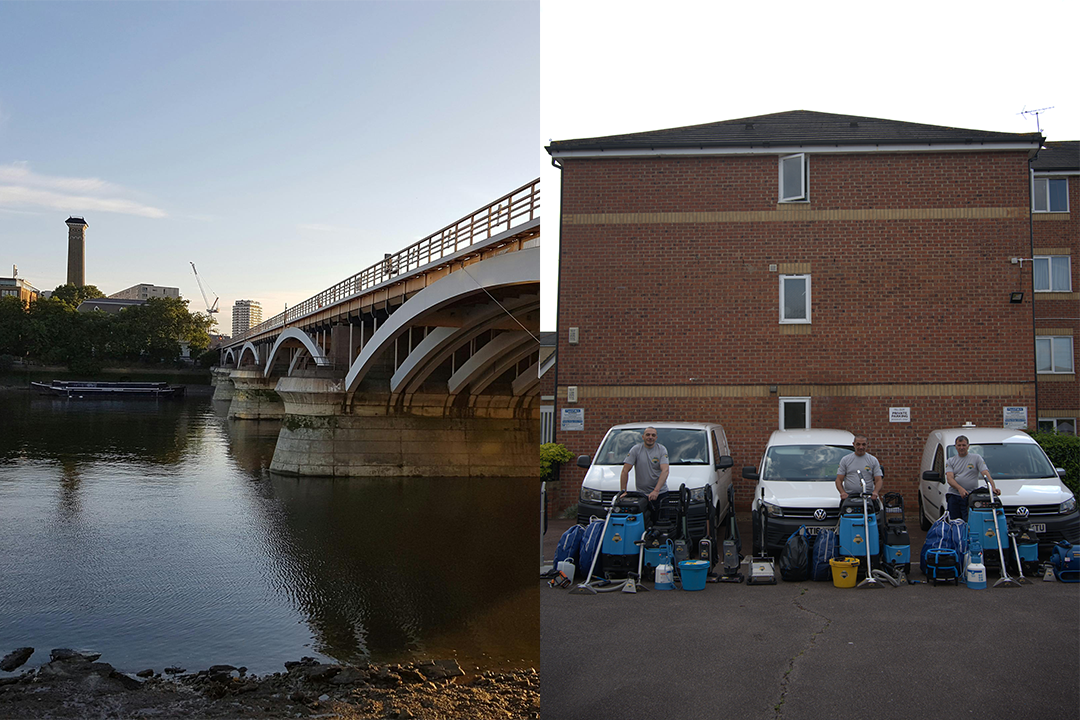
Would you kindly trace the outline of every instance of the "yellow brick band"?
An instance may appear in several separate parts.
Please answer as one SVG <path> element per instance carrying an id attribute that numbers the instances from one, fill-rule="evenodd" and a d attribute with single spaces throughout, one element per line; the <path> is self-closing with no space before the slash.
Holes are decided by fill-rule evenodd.
<path id="1" fill-rule="evenodd" d="M 579 400 L 606 398 L 698 398 L 702 397 L 725 398 L 736 398 L 780 396 L 817 397 L 936 397 L 969 396 L 1001 397 L 1034 396 L 1035 383 L 957 383 L 952 384 L 814 385 L 779 385 L 776 392 L 770 392 L 768 385 L 661 385 L 639 386 L 577 386 Z M 558 397 L 566 401 L 566 386 L 559 386 Z"/>
<path id="2" fill-rule="evenodd" d="M 908 209 L 822 210 L 803 209 L 779 211 L 665 212 L 596 213 L 588 214 L 562 214 L 562 225 L 647 224 L 679 224 L 830 221 L 949 220 L 1015 219 L 1026 220 L 1030 216 L 1027 208 L 1006 207 L 1002 208 L 942 208 Z"/>

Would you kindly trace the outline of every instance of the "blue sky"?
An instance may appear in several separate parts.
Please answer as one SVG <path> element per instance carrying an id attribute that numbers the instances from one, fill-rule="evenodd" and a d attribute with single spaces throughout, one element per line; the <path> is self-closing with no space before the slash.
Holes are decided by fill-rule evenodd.
<path id="1" fill-rule="evenodd" d="M 238 298 L 260 300 L 268 317 L 320 291 L 537 177 L 540 169 L 539 2 L 0 2 L 0 277 L 17 264 L 20 276 L 44 291 L 66 282 L 67 216 L 83 216 L 87 223 L 86 280 L 108 294 L 141 282 L 178 287 L 194 311 L 205 309 L 189 263 L 220 298 L 219 329 L 231 332 L 231 304 Z"/>

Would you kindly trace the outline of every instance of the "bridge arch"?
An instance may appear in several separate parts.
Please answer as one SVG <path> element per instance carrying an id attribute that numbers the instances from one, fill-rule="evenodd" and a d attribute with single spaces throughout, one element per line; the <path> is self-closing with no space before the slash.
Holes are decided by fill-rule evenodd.
<path id="1" fill-rule="evenodd" d="M 476 294 L 513 286 L 539 285 L 540 278 L 539 247 L 499 255 L 473 264 L 460 271 L 451 273 L 417 293 L 393 313 L 371 338 L 351 365 L 345 380 L 345 392 L 354 392 L 381 355 L 400 334 L 413 325 L 423 325 L 423 317 Z"/>
<path id="2" fill-rule="evenodd" d="M 278 337 L 268 354 L 264 369 L 264 377 L 269 378 L 275 366 L 279 360 L 279 352 L 283 354 L 289 350 L 298 349 L 302 354 L 306 353 L 315 363 L 317 367 L 325 367 L 330 365 L 330 361 L 321 347 L 316 344 L 308 334 L 297 328 L 287 328 Z M 290 358 L 289 367 L 285 374 L 290 375 L 296 366 L 301 357 L 297 356 Z"/>
<path id="3" fill-rule="evenodd" d="M 237 353 L 235 348 L 229 347 L 223 351 L 219 362 L 221 366 L 233 367 L 237 367 Z"/>
<path id="4" fill-rule="evenodd" d="M 258 350 L 254 344 L 250 341 L 244 343 L 242 347 L 238 351 L 236 367 L 239 368 L 244 366 L 245 362 L 249 365 L 259 366 L 261 364 Z"/>

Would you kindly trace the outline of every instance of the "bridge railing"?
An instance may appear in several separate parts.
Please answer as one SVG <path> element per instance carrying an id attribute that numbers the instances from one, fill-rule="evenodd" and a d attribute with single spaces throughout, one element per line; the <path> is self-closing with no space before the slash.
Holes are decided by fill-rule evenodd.
<path id="1" fill-rule="evenodd" d="M 345 279 L 337 284 L 232 338 L 231 345 L 267 331 L 284 326 L 324 307 L 331 306 L 423 267 L 488 239 L 511 228 L 539 217 L 540 199 L 538 178 L 396 253 L 387 255 L 383 260 Z"/>

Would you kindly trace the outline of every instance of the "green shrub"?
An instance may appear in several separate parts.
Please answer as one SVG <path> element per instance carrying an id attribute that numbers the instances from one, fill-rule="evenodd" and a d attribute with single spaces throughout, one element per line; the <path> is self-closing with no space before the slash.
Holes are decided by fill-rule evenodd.
<path id="1" fill-rule="evenodd" d="M 574 459 L 574 455 L 564 446 L 558 443 L 545 443 L 540 446 L 540 476 L 541 480 L 548 480 L 554 470 L 554 467 L 562 463 Z"/>
<path id="2" fill-rule="evenodd" d="M 1045 451 L 1055 467 L 1066 469 L 1065 485 L 1071 489 L 1074 494 L 1080 497 L 1080 436 L 1062 434 L 1054 432 L 1029 432 Z"/>

